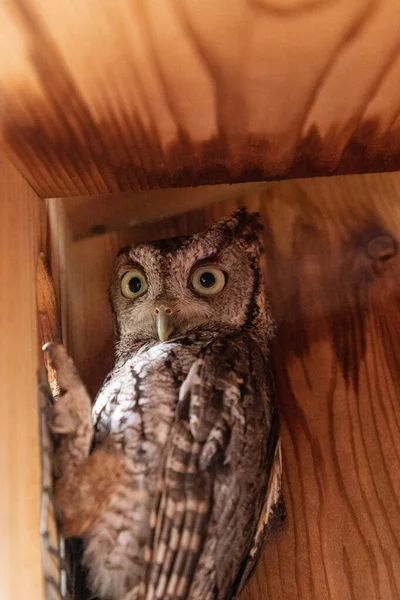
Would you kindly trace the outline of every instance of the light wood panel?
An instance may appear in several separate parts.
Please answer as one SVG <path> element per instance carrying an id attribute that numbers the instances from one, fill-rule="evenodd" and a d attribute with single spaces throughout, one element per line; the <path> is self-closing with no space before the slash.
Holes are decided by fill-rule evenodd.
<path id="1" fill-rule="evenodd" d="M 396 175 L 287 184 L 281 186 L 264 212 L 266 227 L 266 254 L 270 289 L 279 328 L 274 357 L 283 419 L 283 439 L 287 501 L 290 525 L 288 531 L 266 552 L 263 563 L 244 598 L 268 597 L 288 600 L 294 598 L 338 600 L 400 599 L 400 440 L 399 431 L 400 357 L 398 339 L 400 320 L 400 264 L 397 252 L 400 233 L 400 178 Z"/>
<path id="2" fill-rule="evenodd" d="M 0 49 L 2 60 L 0 79 L 0 136 L 11 157 L 41 197 L 113 193 L 132 190 L 337 173 L 392 170 L 400 166 L 399 138 L 400 4 L 397 0 L 122 0 L 8 0 L 0 6 Z"/>
<path id="3" fill-rule="evenodd" d="M 261 211 L 265 227 L 266 272 L 273 309 L 278 326 L 274 360 L 281 414 L 285 472 L 284 492 L 290 521 L 284 533 L 266 549 L 263 561 L 243 595 L 243 600 L 400 600 L 400 388 L 400 268 L 398 250 L 400 231 L 400 174 L 389 174 L 272 183 L 244 198 L 235 198 L 166 220 L 82 240 L 68 245 L 65 279 L 68 295 L 64 312 L 71 350 L 92 394 L 97 389 L 112 360 L 112 324 L 107 302 L 107 289 L 112 262 L 119 247 L 129 242 L 197 231 L 242 203 Z M 64 201 L 56 201 L 53 217 L 60 211 Z"/>
<path id="4" fill-rule="evenodd" d="M 41 243 L 40 232 L 43 221 L 37 196 L 0 152 L 0 265 L 1 283 L 0 306 L 0 404 L 1 408 L 0 435 L 0 597 L 5 600 L 43 600 L 41 541 L 39 531 L 40 499 L 40 474 L 38 401 L 36 379 L 36 370 L 38 363 L 38 344 L 36 314 L 36 261 Z"/>

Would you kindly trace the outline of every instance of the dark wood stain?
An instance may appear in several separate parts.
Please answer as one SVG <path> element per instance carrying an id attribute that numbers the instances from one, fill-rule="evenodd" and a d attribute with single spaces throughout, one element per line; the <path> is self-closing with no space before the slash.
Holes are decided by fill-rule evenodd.
<path id="1" fill-rule="evenodd" d="M 162 88 L 168 112 L 176 126 L 176 139 L 164 149 L 157 128 L 157 119 L 153 112 L 139 71 L 133 56 L 126 55 L 126 66 L 133 73 L 122 89 L 106 89 L 101 114 L 95 118 L 80 91 L 68 64 L 62 56 L 54 36 L 45 27 L 34 4 L 26 0 L 12 0 L 16 21 L 29 50 L 30 67 L 40 83 L 43 98 L 34 97 L 21 85 L 2 90 L 0 127 L 4 141 L 11 155 L 40 196 L 67 196 L 160 188 L 194 186 L 215 183 L 227 183 L 364 172 L 392 171 L 400 168 L 400 129 L 395 123 L 386 131 L 381 131 L 380 118 L 365 120 L 363 114 L 367 101 L 374 96 L 397 56 L 398 47 L 388 54 L 385 68 L 377 76 L 369 97 L 348 122 L 332 122 L 327 134 L 322 136 L 317 125 L 306 134 L 302 132 L 304 124 L 327 77 L 349 43 L 353 42 L 373 19 L 379 3 L 367 2 L 345 29 L 341 38 L 303 102 L 303 112 L 294 126 L 297 143 L 288 150 L 287 156 L 271 157 L 271 147 L 287 146 L 286 132 L 280 136 L 256 135 L 247 130 L 246 89 L 232 80 L 228 91 L 220 64 L 188 16 L 184 3 L 176 2 L 174 8 L 179 23 L 205 68 L 215 91 L 215 110 L 218 134 L 204 141 L 194 141 L 184 127 L 174 102 L 163 67 L 147 8 L 136 2 L 133 17 L 140 19 L 153 71 Z M 144 105 L 150 125 L 144 126 L 143 118 L 130 100 L 134 87 Z M 320 3 L 308 2 L 299 4 L 296 10 L 281 12 L 288 18 L 293 14 L 315 12 Z M 255 11 L 275 11 L 274 5 L 262 2 L 252 5 Z M 234 75 L 240 79 L 240 70 Z M 127 33 L 121 31 L 124 40 Z"/>
<path id="2" fill-rule="evenodd" d="M 220 137 L 203 143 L 193 143 L 188 139 L 175 141 L 163 155 L 157 166 L 146 170 L 137 159 L 124 154 L 125 132 L 121 136 L 117 129 L 112 129 L 114 121 L 102 122 L 94 134 L 88 123 L 82 126 L 78 140 L 73 132 L 63 130 L 62 117 L 54 123 L 54 129 L 49 129 L 50 120 L 43 109 L 38 125 L 34 126 L 9 105 L 8 113 L 13 118 L 3 119 L 3 136 L 11 152 L 23 166 L 23 172 L 40 197 L 54 197 L 134 191 L 156 188 L 191 187 L 201 185 L 263 181 L 274 181 L 289 178 L 302 178 L 329 175 L 392 171 L 400 170 L 400 130 L 390 132 L 387 136 L 388 143 L 375 144 L 373 136 L 361 143 L 356 138 L 349 141 L 339 162 L 327 159 L 321 166 L 320 158 L 329 147 L 329 140 L 322 142 L 317 133 L 299 141 L 294 158 L 289 168 L 282 172 L 279 164 L 272 166 L 263 161 L 269 150 L 269 140 L 250 136 L 242 143 L 242 160 L 233 162 L 227 146 Z M 130 132 L 132 146 L 153 151 L 155 141 L 150 132 L 143 131 L 139 140 Z M 82 143 L 82 137 L 86 140 L 99 135 L 101 131 L 103 149 L 94 156 L 92 150 Z M 372 161 L 370 155 L 375 149 L 376 153 Z M 45 179 L 40 179 L 40 173 L 45 174 Z M 84 115 L 79 119 L 85 121 Z"/>
<path id="3" fill-rule="evenodd" d="M 303 566 L 297 577 L 297 596 L 282 591 L 275 596 L 287 600 L 294 597 L 321 598 L 339 597 L 351 600 L 364 598 L 399 598 L 400 531 L 399 480 L 397 472 L 399 461 L 399 379 L 398 344 L 391 346 L 399 327 L 399 266 L 397 248 L 400 229 L 395 199 L 383 207 L 365 200 L 347 205 L 349 219 L 337 209 L 326 215 L 327 202 L 334 200 L 327 186 L 323 200 L 311 193 L 308 198 L 293 187 L 292 207 L 297 215 L 293 221 L 291 251 L 284 256 L 278 250 L 278 215 L 284 216 L 287 207 L 266 206 L 268 274 L 273 303 L 280 318 L 274 357 L 285 425 L 290 441 L 284 444 L 288 472 L 289 502 L 295 506 L 293 527 L 297 529 L 296 521 L 304 522 L 307 552 L 319 547 L 321 551 L 320 560 L 313 559 L 308 569 L 305 564 L 305 555 L 293 545 L 293 555 Z M 340 547 L 345 588 L 338 570 L 334 578 L 329 556 L 335 547 L 335 541 L 327 541 L 327 528 L 338 522 L 328 500 L 334 494 L 348 522 Z M 267 551 L 265 566 L 268 578 L 273 581 L 274 548 Z M 257 597 L 255 586 L 250 586 L 246 600 Z M 390 213 L 393 218 L 391 232 L 384 227 Z M 288 552 L 292 540 L 288 537 L 281 544 Z M 342 458 L 344 449 L 350 452 L 347 465 Z M 319 573 L 317 587 L 313 587 L 313 575 Z M 326 392 L 318 396 L 321 382 Z M 313 521 L 317 524 L 318 537 L 313 531 Z M 295 483 L 294 471 L 298 472 L 299 485 Z M 331 530 L 334 540 L 338 531 Z M 303 587 L 308 578 L 308 591 Z M 392 458 L 387 457 L 389 447 Z"/>

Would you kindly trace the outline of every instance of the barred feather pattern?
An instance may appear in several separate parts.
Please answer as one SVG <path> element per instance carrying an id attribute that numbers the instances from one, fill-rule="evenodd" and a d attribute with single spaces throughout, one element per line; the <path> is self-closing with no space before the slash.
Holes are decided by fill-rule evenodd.
<path id="1" fill-rule="evenodd" d="M 272 407 L 267 383 L 256 375 L 266 365 L 261 350 L 249 335 L 218 331 L 196 334 L 164 344 L 149 345 L 116 367 L 101 391 L 94 406 L 95 447 L 105 442 L 124 455 L 132 482 L 114 490 L 112 500 L 86 541 L 84 561 L 89 569 L 91 586 L 101 598 L 134 598 L 152 600 L 228 598 L 240 585 L 236 578 L 242 563 L 252 559 L 270 514 L 280 495 L 280 465 L 273 463 L 277 475 L 271 492 L 266 464 Z M 171 370 L 171 363 L 180 365 Z M 174 360 L 179 352 L 179 362 Z"/>

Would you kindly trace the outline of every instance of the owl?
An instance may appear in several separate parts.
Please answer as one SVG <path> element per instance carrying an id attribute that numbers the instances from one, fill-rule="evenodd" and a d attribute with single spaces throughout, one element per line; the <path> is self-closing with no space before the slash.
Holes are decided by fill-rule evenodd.
<path id="1" fill-rule="evenodd" d="M 92 405 L 85 388 L 63 346 L 51 343 L 45 347 L 56 371 L 61 393 L 51 415 L 51 427 L 58 436 L 56 498 L 62 517 L 63 535 L 81 538 L 84 545 L 82 561 L 87 570 L 90 589 L 102 600 L 225 600 L 237 597 L 256 563 L 264 541 L 285 518 L 281 494 L 281 454 L 277 411 L 274 403 L 268 356 L 274 328 L 264 291 L 261 264 L 261 227 L 258 216 L 242 209 L 202 233 L 122 248 L 116 260 L 109 292 L 115 323 L 115 364 Z"/>

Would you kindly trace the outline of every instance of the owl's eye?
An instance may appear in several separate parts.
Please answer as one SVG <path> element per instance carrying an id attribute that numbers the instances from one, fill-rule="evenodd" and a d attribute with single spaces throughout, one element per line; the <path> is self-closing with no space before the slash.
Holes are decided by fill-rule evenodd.
<path id="1" fill-rule="evenodd" d="M 191 279 L 191 284 L 195 292 L 203 296 L 208 296 L 217 294 L 222 291 L 226 283 L 226 275 L 222 270 L 214 266 L 206 265 L 195 270 Z"/>
<path id="2" fill-rule="evenodd" d="M 145 277 L 142 272 L 136 269 L 133 269 L 124 274 L 121 280 L 121 291 L 123 295 L 127 298 L 132 299 L 137 298 L 146 292 L 148 288 L 147 282 Z"/>

